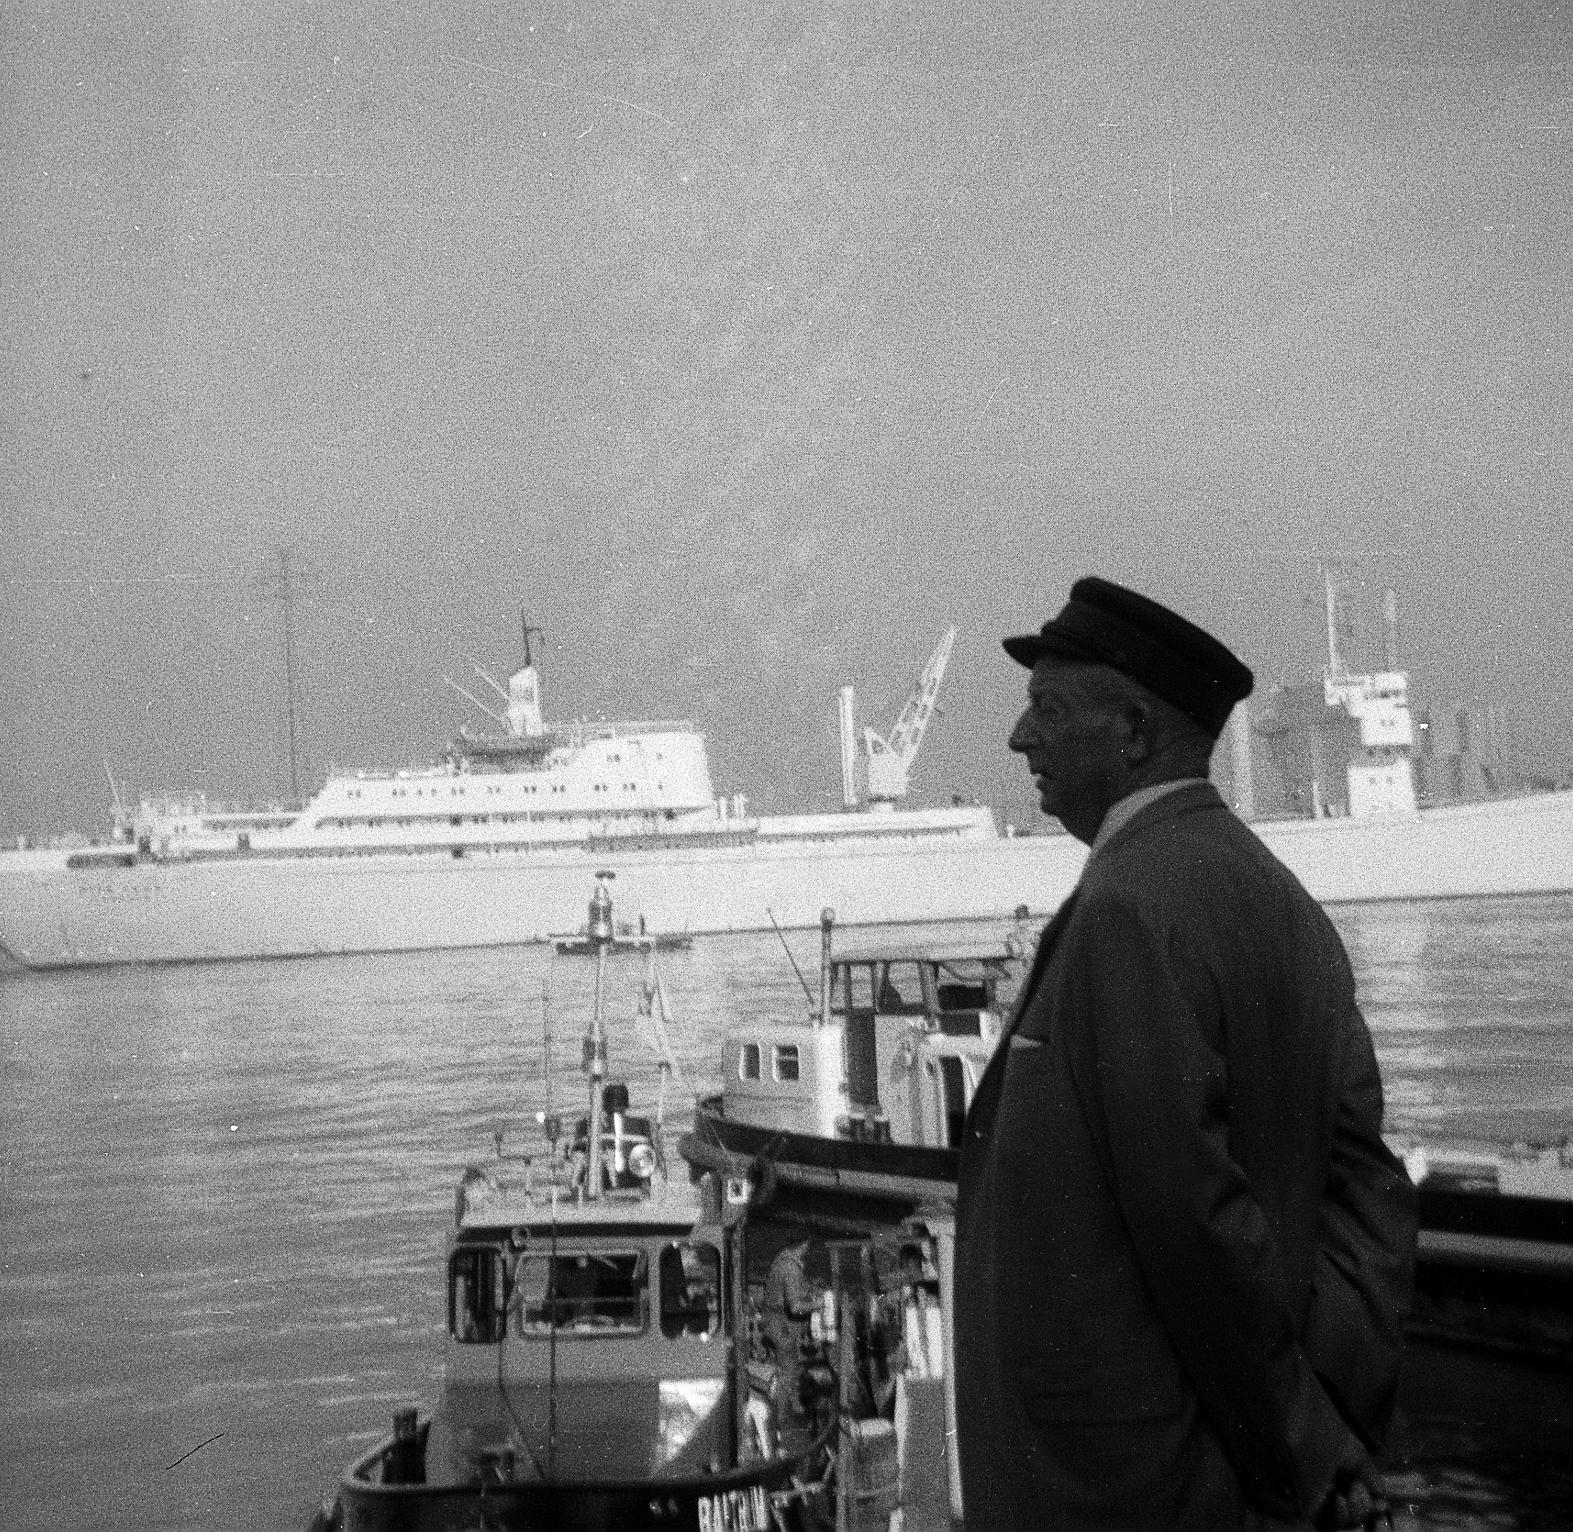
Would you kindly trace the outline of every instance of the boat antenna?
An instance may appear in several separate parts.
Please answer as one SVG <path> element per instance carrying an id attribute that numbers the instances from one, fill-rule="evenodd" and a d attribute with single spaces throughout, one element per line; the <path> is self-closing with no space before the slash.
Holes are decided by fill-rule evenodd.
<path id="1" fill-rule="evenodd" d="M 767 907 L 766 912 L 771 924 L 782 944 L 792 968 L 812 1007 L 815 997 L 802 972 L 771 909 Z"/>
<path id="2" fill-rule="evenodd" d="M 673 1056 L 669 1027 L 673 1018 L 658 965 L 654 942 L 648 948 L 646 972 L 637 1009 L 637 1018 L 648 1020 L 657 1052 L 658 1084 L 656 1123 L 658 1132 L 664 1128 L 664 1109 L 669 1080 L 678 1071 Z"/>
<path id="3" fill-rule="evenodd" d="M 118 821 L 124 822 L 126 815 L 125 806 L 120 792 L 107 759 L 103 763 L 110 788 Z"/>

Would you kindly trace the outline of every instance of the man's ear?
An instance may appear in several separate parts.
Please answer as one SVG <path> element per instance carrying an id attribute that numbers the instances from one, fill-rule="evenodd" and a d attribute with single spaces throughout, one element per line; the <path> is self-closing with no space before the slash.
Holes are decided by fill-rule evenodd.
<path id="1" fill-rule="evenodd" d="M 1122 757 L 1131 767 L 1141 764 L 1151 757 L 1155 747 L 1150 712 L 1141 701 L 1129 701 L 1120 710 L 1118 716 L 1122 731 L 1121 748 Z"/>

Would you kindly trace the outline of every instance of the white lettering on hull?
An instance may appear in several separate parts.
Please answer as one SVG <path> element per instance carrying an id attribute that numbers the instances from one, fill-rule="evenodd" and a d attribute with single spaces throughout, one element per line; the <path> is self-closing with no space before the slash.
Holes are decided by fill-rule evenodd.
<path id="1" fill-rule="evenodd" d="M 735 1490 L 712 1496 L 701 1496 L 698 1500 L 698 1521 L 700 1532 L 770 1532 L 771 1524 L 768 1496 L 763 1486 L 754 1486 L 747 1489 Z"/>

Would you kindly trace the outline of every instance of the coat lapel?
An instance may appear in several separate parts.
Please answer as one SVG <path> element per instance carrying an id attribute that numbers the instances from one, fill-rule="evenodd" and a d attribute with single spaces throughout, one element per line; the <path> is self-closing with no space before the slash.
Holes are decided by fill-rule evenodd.
<path id="1" fill-rule="evenodd" d="M 1027 980 L 1023 984 L 988 1065 L 974 1095 L 967 1117 L 963 1140 L 964 1145 L 989 1135 L 1012 1037 L 1029 1007 L 1050 955 L 1071 915 L 1079 890 L 1073 890 L 1041 935 Z"/>
<path id="2" fill-rule="evenodd" d="M 1010 1015 L 1003 1029 L 999 1047 L 1003 1050 L 1019 1025 L 1034 994 L 1050 955 L 1068 921 L 1079 894 L 1079 884 L 1063 903 L 1040 937 L 1028 977 L 1019 991 Z"/>

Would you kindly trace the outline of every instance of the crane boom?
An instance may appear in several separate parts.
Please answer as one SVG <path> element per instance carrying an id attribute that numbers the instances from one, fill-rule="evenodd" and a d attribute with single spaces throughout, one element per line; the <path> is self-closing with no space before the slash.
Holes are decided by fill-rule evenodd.
<path id="1" fill-rule="evenodd" d="M 909 774 L 929 722 L 935 710 L 938 690 L 950 657 L 957 631 L 953 625 L 946 630 L 929 659 L 916 685 L 909 695 L 888 740 L 866 727 L 864 731 L 869 800 L 876 802 L 892 802 L 904 796 L 907 790 Z"/>

